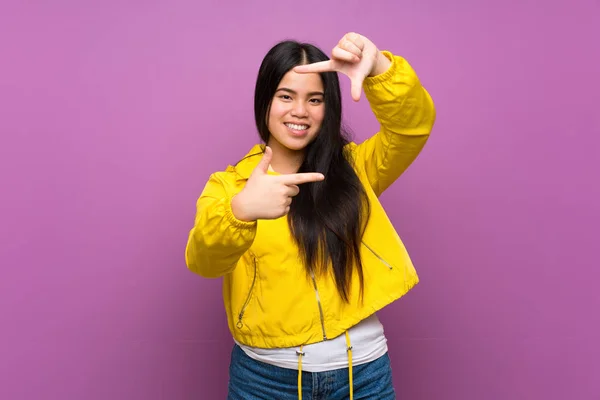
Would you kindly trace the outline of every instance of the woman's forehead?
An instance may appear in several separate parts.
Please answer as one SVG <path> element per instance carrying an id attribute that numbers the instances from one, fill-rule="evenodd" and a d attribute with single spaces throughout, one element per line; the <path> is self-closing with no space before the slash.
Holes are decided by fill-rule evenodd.
<path id="1" fill-rule="evenodd" d="M 323 92 L 323 84 L 320 75 L 317 73 L 297 73 L 292 70 L 284 75 L 278 86 L 278 89 L 285 88 L 290 89 L 298 93 Z"/>

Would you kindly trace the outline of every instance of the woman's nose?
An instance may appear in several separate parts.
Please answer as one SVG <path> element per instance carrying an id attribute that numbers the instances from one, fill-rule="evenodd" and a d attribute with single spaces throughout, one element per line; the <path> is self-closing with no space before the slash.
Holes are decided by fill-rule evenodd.
<path id="1" fill-rule="evenodd" d="M 307 116 L 307 110 L 303 102 L 299 102 L 295 103 L 292 109 L 292 115 L 295 116 L 299 117 L 303 117 Z"/>

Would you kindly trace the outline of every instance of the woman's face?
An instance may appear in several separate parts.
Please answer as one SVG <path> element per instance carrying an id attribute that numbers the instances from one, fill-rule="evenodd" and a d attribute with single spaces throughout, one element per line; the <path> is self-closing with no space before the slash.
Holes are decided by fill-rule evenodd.
<path id="1" fill-rule="evenodd" d="M 324 116 L 325 111 L 323 83 L 319 74 L 315 73 L 307 73 L 299 74 L 290 69 L 283 77 L 272 100 L 268 117 L 268 128 L 271 135 L 268 143 L 270 147 L 281 147 L 294 151 L 300 151 L 313 141 L 320 129 Z"/>

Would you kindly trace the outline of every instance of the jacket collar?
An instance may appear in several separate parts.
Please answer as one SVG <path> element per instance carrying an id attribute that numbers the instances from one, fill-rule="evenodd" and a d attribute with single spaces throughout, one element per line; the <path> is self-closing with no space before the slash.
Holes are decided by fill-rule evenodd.
<path id="1" fill-rule="evenodd" d="M 229 166 L 228 170 L 232 171 L 241 177 L 241 179 L 247 180 L 262 158 L 266 146 L 263 144 L 255 144 L 250 150 L 238 163 L 232 166 Z"/>

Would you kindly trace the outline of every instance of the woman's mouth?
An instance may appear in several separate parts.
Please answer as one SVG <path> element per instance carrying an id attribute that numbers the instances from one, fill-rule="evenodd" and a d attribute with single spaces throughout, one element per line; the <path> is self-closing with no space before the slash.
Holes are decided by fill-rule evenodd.
<path id="1" fill-rule="evenodd" d="M 301 136 L 305 135 L 308 131 L 309 125 L 303 124 L 284 123 L 286 124 L 284 124 L 293 135 L 297 136 Z"/>

